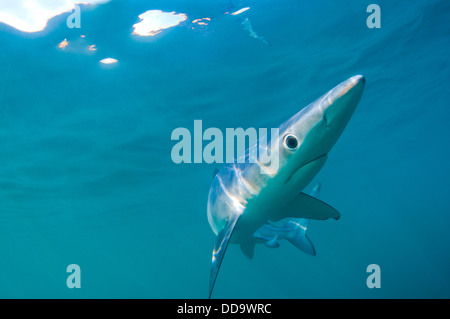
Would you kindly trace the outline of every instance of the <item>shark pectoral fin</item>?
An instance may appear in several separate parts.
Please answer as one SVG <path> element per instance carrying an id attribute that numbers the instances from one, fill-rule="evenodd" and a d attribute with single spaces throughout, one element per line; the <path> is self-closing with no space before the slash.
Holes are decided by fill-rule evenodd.
<path id="1" fill-rule="evenodd" d="M 210 273 L 209 292 L 209 298 L 211 298 L 212 293 L 222 261 L 234 229 L 239 218 L 239 216 L 235 216 L 235 217 L 229 220 L 227 224 L 218 234 L 215 244 L 212 257 L 212 261 Z"/>
<path id="2" fill-rule="evenodd" d="M 241 250 L 246 257 L 250 259 L 253 259 L 254 255 L 255 243 L 256 245 L 255 241 L 251 241 L 249 242 L 243 243 L 242 242 L 240 246 Z"/>
<path id="3" fill-rule="evenodd" d="M 283 209 L 279 213 L 276 217 L 280 219 L 288 217 L 304 218 L 309 219 L 324 220 L 329 218 L 340 219 L 340 213 L 334 208 L 318 199 L 308 195 L 304 193 L 301 193 Z"/>

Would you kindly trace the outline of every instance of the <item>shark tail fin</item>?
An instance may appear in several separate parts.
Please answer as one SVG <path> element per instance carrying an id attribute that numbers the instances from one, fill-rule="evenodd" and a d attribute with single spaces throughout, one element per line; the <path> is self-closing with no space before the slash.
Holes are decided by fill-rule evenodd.
<path id="1" fill-rule="evenodd" d="M 299 249 L 306 253 L 306 254 L 314 256 L 316 255 L 316 251 L 314 247 L 314 246 L 309 238 L 306 233 L 307 228 L 309 224 L 309 220 L 307 219 L 298 219 L 298 223 L 304 230 L 305 231 L 300 231 L 294 232 L 291 236 L 287 238 L 291 243 Z"/>
<path id="2" fill-rule="evenodd" d="M 231 237 L 234 229 L 239 218 L 239 216 L 235 216 L 229 220 L 227 224 L 218 234 L 214 248 L 212 256 L 212 260 L 210 274 L 209 290 L 209 294 L 208 298 L 211 298 L 212 293 L 217 277 L 220 267 Z"/>

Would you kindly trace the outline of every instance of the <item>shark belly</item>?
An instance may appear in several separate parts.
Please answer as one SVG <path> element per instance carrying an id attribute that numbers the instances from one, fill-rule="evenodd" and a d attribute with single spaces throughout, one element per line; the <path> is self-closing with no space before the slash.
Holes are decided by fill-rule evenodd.
<path id="1" fill-rule="evenodd" d="M 325 164 L 327 157 L 323 156 L 310 162 L 298 169 L 294 176 L 296 180 L 295 188 L 291 188 L 286 185 L 287 183 L 282 180 L 270 180 L 257 196 L 249 200 L 238 221 L 232 238 L 231 243 L 240 244 L 250 242 L 255 240 L 254 233 L 268 221 L 274 222 L 284 218 L 294 216 L 286 216 L 287 212 L 292 213 L 292 206 L 298 194 L 306 187 Z M 294 217 L 301 218 L 307 217 L 309 212 L 304 210 L 299 209 Z"/>

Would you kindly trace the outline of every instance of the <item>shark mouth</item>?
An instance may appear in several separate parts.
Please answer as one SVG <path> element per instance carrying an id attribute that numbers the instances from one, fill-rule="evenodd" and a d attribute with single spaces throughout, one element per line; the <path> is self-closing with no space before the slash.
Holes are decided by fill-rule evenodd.
<path id="1" fill-rule="evenodd" d="M 300 166 L 289 176 L 285 182 L 285 184 L 289 183 L 289 182 L 293 176 L 303 168 L 306 166 L 311 164 L 322 159 L 327 157 L 328 154 L 326 153 L 304 163 Z"/>

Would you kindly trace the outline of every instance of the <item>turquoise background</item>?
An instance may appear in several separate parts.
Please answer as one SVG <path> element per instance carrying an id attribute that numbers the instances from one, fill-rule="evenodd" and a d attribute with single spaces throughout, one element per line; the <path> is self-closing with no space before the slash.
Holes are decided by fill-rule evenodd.
<path id="1" fill-rule="evenodd" d="M 317 250 L 317 257 L 307 256 L 285 241 L 278 250 L 257 246 L 254 260 L 247 260 L 237 246 L 230 246 L 218 278 L 214 296 L 218 298 L 450 298 L 449 184 L 450 169 L 449 114 L 450 1 L 377 1 L 381 8 L 381 29 L 368 29 L 366 7 L 374 1 L 289 0 L 227 1 L 113 1 L 93 9 L 82 5 L 81 29 L 68 29 L 65 22 L 69 12 L 54 18 L 43 32 L 24 33 L 0 23 L 0 298 L 207 298 L 211 253 L 215 238 L 206 218 L 206 201 L 214 169 L 220 165 L 172 163 L 170 133 L 177 127 L 193 128 L 193 121 L 201 118 L 204 127 L 275 127 L 340 82 L 355 74 L 364 74 L 367 80 L 365 93 L 349 125 L 330 154 L 328 162 L 314 181 L 322 183 L 321 199 L 337 208 L 343 217 L 338 221 L 311 221 L 309 235 Z M 150 39 L 131 35 L 139 14 L 154 9 L 186 13 L 189 20 Z M 381 267 L 381 289 L 366 288 L 366 267 L 375 263 Z M 67 266 L 73 263 L 81 266 L 81 289 L 66 288 Z M 248 17 L 255 32 L 270 44 L 251 37 L 241 24 Z M 211 17 L 209 26 L 191 28 L 193 19 Z M 117 65 L 103 66 L 98 61 L 109 56 L 118 59 Z M 250 10 L 236 17 L 223 13 L 249 6 Z M 56 46 L 67 37 L 70 45 L 63 51 Z M 85 44 L 96 44 L 97 52 L 86 51 Z"/>

